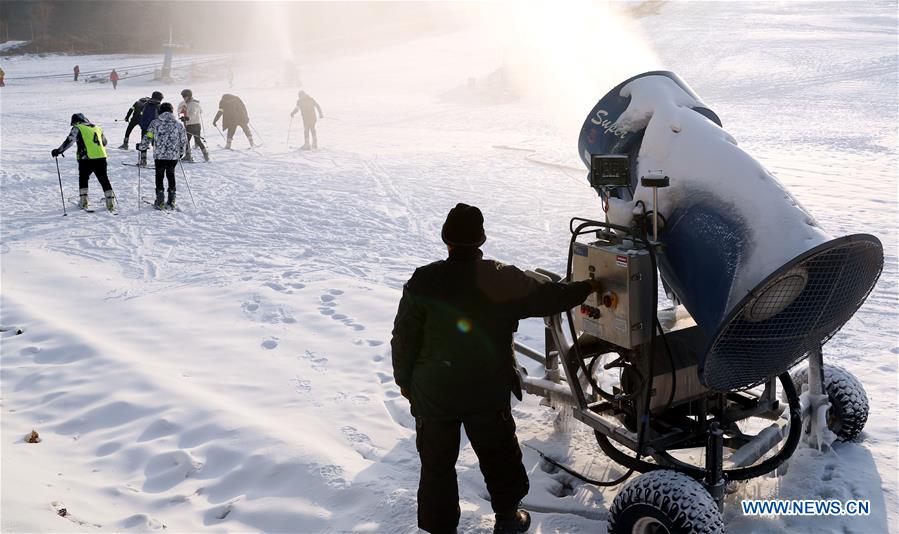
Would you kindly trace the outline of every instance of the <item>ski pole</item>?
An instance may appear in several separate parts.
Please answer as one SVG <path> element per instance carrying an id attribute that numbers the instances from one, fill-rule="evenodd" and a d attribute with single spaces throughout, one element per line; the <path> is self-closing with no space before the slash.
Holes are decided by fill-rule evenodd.
<path id="1" fill-rule="evenodd" d="M 195 209 L 197 208 L 196 204 L 192 195 L 192 193 L 183 166 L 183 164 L 179 158 L 179 165 L 181 169 L 184 180 L 188 190 L 188 192 Z"/>
<path id="2" fill-rule="evenodd" d="M 61 180 L 61 174 L 59 168 L 58 162 L 58 158 L 54 158 L 56 165 L 58 176 L 60 191 L 64 212 L 64 216 L 67 216 L 66 206 L 65 205 L 65 200 Z"/>
<path id="3" fill-rule="evenodd" d="M 289 140 L 292 126 L 293 116 L 292 114 L 290 121 L 287 136 L 287 147 L 288 151 L 290 147 L 289 144 Z"/>
<path id="4" fill-rule="evenodd" d="M 141 195 L 141 168 L 139 164 L 137 165 L 138 179 L 138 211 L 142 210 L 141 209 L 142 198 Z"/>
<path id="5" fill-rule="evenodd" d="M 225 137 L 223 133 L 222 130 L 219 129 L 217 125 L 213 125 L 220 134 L 224 141 Z"/>
<path id="6" fill-rule="evenodd" d="M 264 144 L 264 140 L 255 127 L 251 124 L 249 124 L 250 128 L 257 136 L 260 142 L 260 144 Z"/>

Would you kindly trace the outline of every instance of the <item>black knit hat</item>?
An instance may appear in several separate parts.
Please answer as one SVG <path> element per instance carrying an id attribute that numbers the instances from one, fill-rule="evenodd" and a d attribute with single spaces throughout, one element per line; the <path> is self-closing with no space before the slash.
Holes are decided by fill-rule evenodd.
<path id="1" fill-rule="evenodd" d="M 476 207 L 459 202 L 455 207 L 451 209 L 442 228 L 441 240 L 448 245 L 459 247 L 480 247 L 486 240 L 483 224 L 484 220 L 481 211 Z"/>
<path id="2" fill-rule="evenodd" d="M 165 102 L 160 105 L 159 110 L 160 113 L 169 112 L 173 112 L 173 106 L 170 102 Z"/>
<path id="3" fill-rule="evenodd" d="M 163 99 L 163 95 L 162 93 L 158 91 L 154 91 L 151 95 L 151 98 L 156 100 L 160 101 Z"/>

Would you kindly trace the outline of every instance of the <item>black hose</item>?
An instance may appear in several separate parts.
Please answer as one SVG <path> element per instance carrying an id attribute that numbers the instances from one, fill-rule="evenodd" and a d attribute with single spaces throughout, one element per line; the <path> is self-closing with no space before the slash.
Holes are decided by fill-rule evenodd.
<path id="1" fill-rule="evenodd" d="M 742 468 L 723 470 L 724 480 L 745 480 L 758 477 L 775 469 L 792 455 L 798 444 L 801 435 L 802 427 L 799 398 L 789 373 L 784 373 L 778 376 L 789 404 L 790 416 L 790 428 L 785 444 L 777 453 L 759 464 Z M 601 450 L 614 461 L 628 468 L 642 473 L 662 469 L 668 469 L 683 473 L 696 479 L 703 479 L 706 475 L 706 469 L 685 463 L 667 454 L 663 454 L 669 465 L 651 463 L 629 456 L 618 449 L 609 441 L 608 437 L 595 430 L 594 433 Z"/>
<path id="2" fill-rule="evenodd" d="M 587 477 L 564 465 L 535 448 L 523 442 L 523 445 L 536 452 L 543 460 L 573 476 L 583 481 L 596 486 L 605 487 L 615 486 L 620 484 L 630 477 L 634 470 L 630 469 L 619 478 L 608 481 L 601 481 Z"/>

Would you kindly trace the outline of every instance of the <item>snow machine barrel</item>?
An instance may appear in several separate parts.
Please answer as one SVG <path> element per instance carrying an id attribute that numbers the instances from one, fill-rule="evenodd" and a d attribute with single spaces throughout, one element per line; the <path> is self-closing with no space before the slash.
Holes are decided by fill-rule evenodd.
<path id="1" fill-rule="evenodd" d="M 662 246 L 657 260 L 661 277 L 676 299 L 684 305 L 709 339 L 699 366 L 701 383 L 716 391 L 744 390 L 784 372 L 832 337 L 853 315 L 873 288 L 883 267 L 882 245 L 876 237 L 862 233 L 833 239 L 769 171 L 740 147 L 721 126 L 721 121 L 676 74 L 657 70 L 635 76 L 618 85 L 600 100 L 585 121 L 579 137 L 579 154 L 589 169 L 593 155 L 628 155 L 632 178 L 630 187 L 600 192 L 608 197 L 610 222 L 629 227 L 639 200 L 649 211 L 654 210 L 651 191 L 639 184 L 639 177 L 657 173 L 670 178 L 670 186 L 660 195 L 658 211 L 664 223 L 658 236 Z"/>

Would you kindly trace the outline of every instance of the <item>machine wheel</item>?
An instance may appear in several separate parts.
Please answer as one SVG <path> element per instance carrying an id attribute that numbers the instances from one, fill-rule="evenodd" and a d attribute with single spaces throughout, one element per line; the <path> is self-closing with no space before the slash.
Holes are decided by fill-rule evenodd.
<path id="1" fill-rule="evenodd" d="M 835 433 L 839 441 L 850 441 L 857 437 L 862 430 L 868 418 L 869 408 L 868 400 L 863 386 L 853 374 L 839 366 L 825 364 L 823 368 L 824 376 L 824 388 L 829 398 L 831 406 L 827 416 L 828 428 Z M 791 376 L 798 391 L 802 392 L 802 386 L 808 384 L 808 368 L 804 367 L 794 372 Z"/>
<path id="2" fill-rule="evenodd" d="M 685 475 L 671 470 L 656 470 L 641 475 L 626 484 L 614 499 L 610 511 L 607 530 L 611 534 L 715 534 L 725 532 L 720 512 L 714 500 L 700 483 Z"/>

